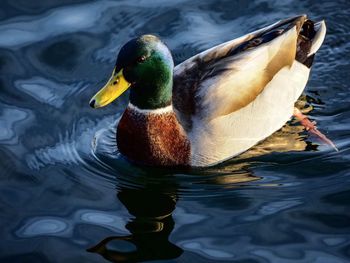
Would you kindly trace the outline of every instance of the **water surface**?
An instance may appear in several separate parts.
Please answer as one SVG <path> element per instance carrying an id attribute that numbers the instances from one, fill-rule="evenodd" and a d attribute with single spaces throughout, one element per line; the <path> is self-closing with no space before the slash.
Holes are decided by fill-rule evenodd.
<path id="1" fill-rule="evenodd" d="M 245 1 L 212 0 L 200 1 L 114 1 L 56 0 L 44 1 L 7 0 L 0 3 L 0 237 L 0 262 L 100 262 L 117 261 L 210 262 L 302 262 L 333 263 L 350 261 L 350 172 L 349 158 L 350 100 L 349 96 L 350 6 L 349 1 L 267 1 L 263 0 Z M 336 152 L 305 132 L 298 123 L 291 122 L 261 144 L 241 156 L 214 168 L 191 171 L 173 171 L 133 166 L 123 159 L 115 147 L 115 126 L 127 104 L 128 93 L 107 108 L 93 110 L 88 107 L 89 98 L 104 84 L 112 70 L 118 50 L 128 39 L 144 33 L 157 34 L 168 44 L 177 63 L 203 50 L 284 18 L 305 12 L 315 20 L 325 19 L 328 27 L 327 37 L 316 58 L 312 73 L 304 94 L 298 103 L 340 149 Z"/>

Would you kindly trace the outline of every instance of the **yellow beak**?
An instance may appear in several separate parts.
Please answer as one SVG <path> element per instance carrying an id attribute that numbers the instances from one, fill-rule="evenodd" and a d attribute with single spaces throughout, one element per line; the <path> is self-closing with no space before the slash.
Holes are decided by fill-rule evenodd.
<path id="1" fill-rule="evenodd" d="M 113 101 L 126 91 L 130 86 L 131 84 L 127 81 L 125 79 L 123 73 L 123 69 L 121 69 L 116 75 L 114 70 L 111 77 L 105 86 L 97 93 L 91 98 L 90 103 L 89 103 L 92 108 L 99 108 L 107 105 Z"/>

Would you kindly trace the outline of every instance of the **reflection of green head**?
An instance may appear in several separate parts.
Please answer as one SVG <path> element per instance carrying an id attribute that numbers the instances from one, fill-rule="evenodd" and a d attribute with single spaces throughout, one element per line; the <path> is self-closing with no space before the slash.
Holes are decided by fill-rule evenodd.
<path id="1" fill-rule="evenodd" d="M 176 190 L 176 186 L 172 185 L 168 187 L 162 184 L 162 187 L 154 187 L 143 189 L 132 189 L 122 188 L 118 194 L 118 199 L 122 202 L 133 217 L 132 221 L 127 223 L 126 228 L 130 231 L 130 235 L 124 236 L 113 236 L 106 238 L 96 245 L 88 250 L 89 252 L 98 253 L 108 260 L 115 262 L 139 262 L 172 259 L 178 258 L 183 252 L 181 248 L 173 244 L 169 240 L 169 236 L 174 227 L 174 221 L 172 217 L 172 213 L 175 208 L 177 199 Z M 120 251 L 117 246 L 119 241 Z M 129 251 L 124 251 L 126 247 Z"/>
<path id="2" fill-rule="evenodd" d="M 166 106 L 171 104 L 173 68 L 174 68 L 173 60 L 169 49 L 156 37 L 152 35 L 145 35 L 131 40 L 122 47 L 118 55 L 116 66 L 116 73 L 123 69 L 123 73 L 126 80 L 131 83 L 130 102 L 139 108 L 144 109 L 154 109 Z"/>

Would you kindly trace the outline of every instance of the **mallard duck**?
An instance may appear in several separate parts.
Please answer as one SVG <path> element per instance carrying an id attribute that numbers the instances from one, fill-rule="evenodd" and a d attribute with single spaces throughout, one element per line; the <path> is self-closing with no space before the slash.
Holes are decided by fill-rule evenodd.
<path id="1" fill-rule="evenodd" d="M 281 21 L 241 37 L 219 45 L 193 56 L 175 67 L 169 48 L 158 37 L 151 35 L 143 35 L 129 41 L 121 48 L 111 77 L 108 82 L 90 101 L 90 107 L 97 108 L 105 106 L 130 88 L 129 103 L 117 127 L 117 145 L 120 151 L 128 160 L 141 164 L 155 166 L 182 166 L 203 167 L 215 165 L 242 153 L 266 138 L 279 129 L 293 116 L 294 105 L 306 85 L 315 54 L 324 40 L 326 29 L 324 21 L 314 22 L 308 19 L 306 14 Z"/>

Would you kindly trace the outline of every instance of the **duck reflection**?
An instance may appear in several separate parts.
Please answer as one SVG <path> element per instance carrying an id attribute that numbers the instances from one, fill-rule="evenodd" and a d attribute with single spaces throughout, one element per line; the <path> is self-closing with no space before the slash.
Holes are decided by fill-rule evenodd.
<path id="1" fill-rule="evenodd" d="M 176 207 L 177 197 L 176 188 L 172 187 L 164 188 L 164 185 L 157 187 L 152 186 L 144 189 L 128 189 L 124 188 L 119 191 L 117 195 L 119 200 L 125 205 L 131 215 L 135 217 L 131 222 L 127 223 L 126 228 L 132 233 L 127 236 L 116 236 L 108 237 L 92 248 L 88 249 L 89 252 L 98 253 L 106 259 L 113 262 L 136 262 L 152 260 L 167 259 L 173 259 L 178 257 L 182 254 L 183 250 L 169 241 L 169 236 L 174 227 L 174 221 L 172 217 L 172 213 Z"/>

